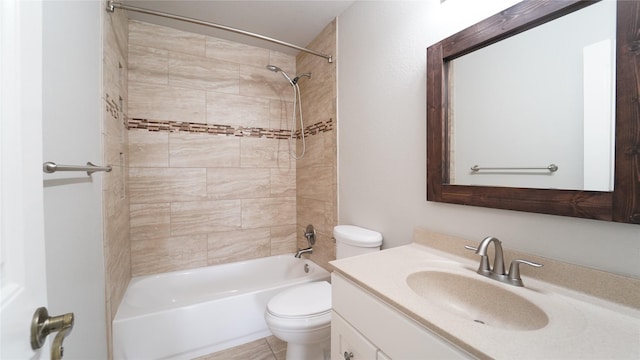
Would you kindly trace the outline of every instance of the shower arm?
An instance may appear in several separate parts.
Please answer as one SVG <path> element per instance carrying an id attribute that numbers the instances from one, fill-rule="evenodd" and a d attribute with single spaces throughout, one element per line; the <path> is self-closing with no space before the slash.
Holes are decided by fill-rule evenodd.
<path id="1" fill-rule="evenodd" d="M 157 11 L 123 4 L 112 0 L 107 1 L 106 11 L 113 13 L 116 8 L 124 10 L 142 13 L 187 22 L 210 27 L 232 32 L 256 38 L 295 49 L 327 59 L 329 63 L 333 63 L 333 56 L 322 53 L 296 45 L 262 35 L 239 29 L 219 24 L 204 21 L 192 18 Z"/>

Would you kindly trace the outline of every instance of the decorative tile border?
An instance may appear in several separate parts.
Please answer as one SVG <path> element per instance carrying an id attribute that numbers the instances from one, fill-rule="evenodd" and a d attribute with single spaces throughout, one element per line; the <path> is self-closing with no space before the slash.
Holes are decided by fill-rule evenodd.
<path id="1" fill-rule="evenodd" d="M 274 139 L 286 139 L 290 137 L 291 131 L 284 129 L 271 129 L 255 127 L 234 127 L 229 125 L 211 124 L 207 124 L 191 122 L 153 120 L 133 118 L 128 118 L 127 125 L 127 129 L 145 129 L 149 131 L 174 132 L 206 133 L 214 135 L 221 135 L 241 137 L 250 137 Z M 305 137 L 334 130 L 333 129 L 333 120 L 332 118 L 325 122 L 319 122 L 305 128 Z M 297 130 L 295 135 L 299 140 L 301 132 Z"/>

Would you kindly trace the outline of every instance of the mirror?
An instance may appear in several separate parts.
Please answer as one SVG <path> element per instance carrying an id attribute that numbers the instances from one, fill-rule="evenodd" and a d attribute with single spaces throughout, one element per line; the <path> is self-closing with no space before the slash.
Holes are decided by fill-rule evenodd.
<path id="1" fill-rule="evenodd" d="M 450 183 L 458 185 L 478 185 L 606 191 L 613 191 L 613 148 L 615 81 L 615 1 L 602 1 L 595 4 L 449 61 L 447 65 L 448 102 L 447 117 L 451 136 L 449 145 Z"/>
<path id="2" fill-rule="evenodd" d="M 640 223 L 640 110 L 638 101 L 640 50 L 638 15 L 640 11 L 639 2 L 620 1 L 614 2 L 531 0 L 522 2 L 429 47 L 427 53 L 427 201 L 434 201 L 632 223 Z M 487 147 L 475 139 L 463 136 L 462 119 L 475 128 L 473 135 L 479 138 L 487 136 L 489 142 L 498 142 L 517 137 L 508 130 L 508 124 L 480 125 L 482 112 L 474 108 L 470 111 L 457 107 L 465 101 L 473 103 L 474 96 L 460 95 L 460 90 L 490 93 L 486 88 L 478 88 L 477 80 L 468 76 L 478 77 L 478 54 L 490 53 L 489 49 L 513 43 L 521 47 L 520 38 L 529 37 L 546 27 L 553 26 L 553 19 L 570 20 L 583 10 L 587 13 L 606 9 L 612 4 L 616 6 L 615 33 L 615 44 L 603 45 L 596 57 L 601 60 L 608 58 L 616 72 L 599 71 L 615 85 L 615 94 L 604 86 L 595 87 L 605 102 L 594 110 L 592 102 L 581 99 L 573 111 L 589 117 L 599 112 L 601 117 L 615 112 L 615 124 L 609 124 L 609 129 L 615 128 L 615 136 L 609 136 L 595 154 L 614 161 L 613 177 L 610 163 L 594 170 L 595 177 L 584 173 L 591 164 L 586 161 L 579 171 L 581 179 L 557 186 L 553 183 L 561 172 L 570 172 L 564 159 L 555 173 L 544 168 L 556 162 L 554 154 L 564 155 L 570 151 L 560 148 L 540 156 L 543 151 L 531 151 L 536 155 L 521 162 L 508 157 L 516 152 L 502 149 L 493 152 L 506 153 L 507 157 L 499 158 L 481 154 L 477 148 L 471 148 L 471 155 L 461 154 L 461 146 L 472 142 Z M 549 109 L 545 116 L 554 116 L 556 122 L 565 121 L 567 117 L 556 105 L 568 102 L 566 93 L 561 101 L 540 100 L 535 105 Z M 500 109 L 501 102 L 490 104 L 497 97 L 476 95 L 476 105 L 494 111 Z M 568 92 L 586 97 L 585 85 L 590 79 L 578 80 L 581 87 Z M 509 57 L 492 54 L 489 63 L 504 63 Z M 531 118 L 516 126 L 516 130 L 528 129 L 535 120 Z M 489 174 L 470 171 L 473 165 L 488 167 Z M 517 89 L 514 99 L 527 100 L 530 96 Z M 509 79 L 524 77 L 525 66 L 519 74 L 504 76 Z M 507 87 L 513 90 L 513 86 L 494 84 L 492 91 Z M 481 81 L 497 82 L 498 73 Z M 510 167 L 540 167 L 543 169 L 510 169 Z M 584 33 L 584 29 L 572 28 L 569 32 Z M 545 128 L 552 131 L 560 127 L 547 124 Z M 538 141 L 539 147 L 549 147 L 546 141 Z M 578 150 L 597 148 L 592 143 Z M 582 138 L 575 141 L 587 144 L 590 140 Z M 557 81 L 548 81 L 555 87 L 562 86 Z M 614 60 L 610 54 L 614 45 L 616 50 Z M 491 138 L 492 133 L 500 133 L 499 139 Z M 586 184 L 597 178 L 598 185 Z M 606 104 L 606 97 L 610 97 L 612 106 Z M 524 111 L 512 109 L 525 117 Z M 581 66 L 575 66 L 582 71 L 588 64 Z M 602 62 L 595 66 L 602 70 Z M 470 161 L 464 156 L 476 157 Z M 524 177 L 532 181 L 521 182 Z M 587 40 L 589 44 L 599 42 Z M 586 152 L 579 156 L 588 157 Z"/>

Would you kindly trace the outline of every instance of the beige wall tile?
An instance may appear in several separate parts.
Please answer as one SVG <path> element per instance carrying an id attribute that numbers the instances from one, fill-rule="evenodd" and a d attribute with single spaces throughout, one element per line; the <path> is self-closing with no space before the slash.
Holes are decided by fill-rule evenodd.
<path id="1" fill-rule="evenodd" d="M 169 163 L 169 133 L 163 132 L 148 131 L 145 129 L 132 129 L 128 131 L 129 145 L 129 165 L 132 167 L 168 167 Z"/>
<path id="2" fill-rule="evenodd" d="M 248 168 L 209 168 L 207 171 L 207 186 L 208 196 L 213 199 L 241 199 L 270 197 L 270 192 L 271 171 L 267 168 L 258 168 L 254 169 Z"/>
<path id="3" fill-rule="evenodd" d="M 269 50 L 239 43 L 211 37 L 207 37 L 206 42 L 206 56 L 208 57 L 245 65 L 249 65 L 257 67 L 265 67 L 269 62 Z"/>
<path id="4" fill-rule="evenodd" d="M 327 122 L 331 118 L 335 119 L 335 95 L 325 87 L 323 89 L 322 85 L 333 86 L 329 82 L 314 78 L 306 83 L 300 82 L 301 93 L 305 94 L 303 100 L 304 119 L 305 127 L 321 121 Z M 305 101 L 305 99 L 312 99 L 312 101 Z M 319 82 L 313 84 L 311 82 Z"/>
<path id="5" fill-rule="evenodd" d="M 169 51 L 162 49 L 153 48 L 134 44 L 129 44 L 128 63 L 128 80 L 134 82 L 141 82 L 167 85 L 169 82 L 168 73 L 169 75 Z"/>
<path id="6" fill-rule="evenodd" d="M 335 131 L 307 137 L 309 145 L 304 159 L 297 162 L 290 157 L 287 140 L 212 135 L 180 132 L 166 133 L 131 130 L 130 146 L 123 151 L 131 153 L 130 188 L 131 234 L 134 238 L 131 259 L 137 273 L 150 273 L 294 252 L 301 237 L 299 229 L 312 222 L 320 235 L 329 239 L 335 219 Z M 313 71 L 313 79 L 301 82 L 306 126 L 335 117 L 335 64 L 327 65 L 325 60 L 300 56 L 296 59 L 289 55 L 131 21 L 131 82 L 124 92 L 130 103 L 121 105 L 134 118 L 216 124 L 243 127 L 286 129 L 291 126 L 293 90 L 281 75 L 265 69 L 265 65 L 272 64 L 284 69 L 291 76 L 303 71 Z M 329 246 L 319 244 L 315 258 L 325 263 L 334 253 Z M 335 48 L 335 33 L 332 39 L 317 39 L 324 46 Z M 166 63 L 168 83 L 161 77 Z M 206 237 L 203 265 L 202 236 Z M 111 146 L 115 149 L 119 146 L 115 141 Z"/>
<path id="7" fill-rule="evenodd" d="M 207 265 L 207 235 L 190 235 L 176 237 L 135 241 L 131 244 L 132 268 L 132 275 L 135 276 L 165 272 L 199 267 Z"/>
<path id="8" fill-rule="evenodd" d="M 181 88 L 176 88 L 164 85 L 150 84 L 134 82 L 129 82 L 129 117 L 157 120 L 163 120 L 205 123 L 206 103 L 206 98 L 205 91 Z"/>
<path id="9" fill-rule="evenodd" d="M 168 50 L 193 55 L 204 56 L 205 52 L 205 36 L 198 34 L 186 32 L 166 27 L 132 20 L 129 23 L 129 43 L 139 45 Z"/>
<path id="10" fill-rule="evenodd" d="M 112 346 L 111 321 L 115 316 L 118 308 L 131 277 L 131 259 L 129 231 L 129 213 L 127 191 L 127 139 L 124 121 L 126 117 L 128 96 L 127 69 L 128 41 L 127 36 L 128 22 L 124 12 L 117 12 L 105 16 L 103 24 L 102 97 L 104 102 L 102 139 L 104 148 L 102 163 L 113 165 L 111 173 L 104 173 L 103 190 L 103 236 L 105 276 L 105 313 L 107 320 L 107 357 L 112 358 Z"/>
<path id="11" fill-rule="evenodd" d="M 232 136 L 180 132 L 169 134 L 169 162 L 171 167 L 237 167 L 240 163 L 240 139 Z"/>
<path id="12" fill-rule="evenodd" d="M 170 203 L 156 203 L 152 204 L 130 204 L 130 231 L 131 241 L 159 238 L 168 238 L 170 235 Z"/>
<path id="13" fill-rule="evenodd" d="M 126 90 L 126 84 L 122 83 L 121 75 L 124 71 L 123 68 L 127 66 L 126 59 L 126 54 L 121 52 L 113 34 L 109 36 L 105 33 L 103 60 L 103 97 L 118 100 L 123 94 L 123 90 Z"/>
<path id="14" fill-rule="evenodd" d="M 208 263 L 211 265 L 241 261 L 270 256 L 270 232 L 269 228 L 262 228 L 260 229 L 242 230 L 210 233 L 208 236 Z"/>
<path id="15" fill-rule="evenodd" d="M 293 94 L 291 85 L 283 78 L 282 74 L 273 72 L 263 67 L 256 67 L 240 65 L 240 90 L 239 94 L 244 96 L 257 97 L 276 100 L 289 101 L 293 101 Z"/>
<path id="16" fill-rule="evenodd" d="M 286 225 L 282 226 L 273 226 L 270 228 L 271 238 L 271 255 L 276 255 L 294 253 L 297 249 L 296 245 L 297 241 L 296 236 L 296 225 Z"/>
<path id="17" fill-rule="evenodd" d="M 207 94 L 207 123 L 230 125 L 236 127 L 240 126 L 247 127 L 257 127 L 268 128 L 270 124 L 270 100 L 260 98 L 209 92 Z"/>
<path id="18" fill-rule="evenodd" d="M 258 199 L 242 200 L 242 229 L 266 227 L 277 225 L 288 225 L 296 223 L 296 198 L 292 197 L 287 197 L 283 198 L 276 198 Z"/>
<path id="19" fill-rule="evenodd" d="M 107 111 L 105 105 L 105 110 L 103 113 L 104 124 L 103 128 L 104 150 L 104 163 L 112 165 L 119 165 L 120 161 L 120 154 L 127 154 L 127 142 L 125 126 L 122 118 L 123 116 L 122 111 L 118 111 L 118 115 L 114 117 L 111 111 Z"/>
<path id="20" fill-rule="evenodd" d="M 215 201 L 177 202 L 171 203 L 171 233 L 173 236 L 191 234 L 200 234 L 212 232 L 237 230 L 241 228 L 241 204 L 240 200 L 219 200 Z"/>
<path id="21" fill-rule="evenodd" d="M 107 302 L 111 316 L 115 316 L 116 312 L 131 276 L 130 242 L 129 237 L 129 221 L 128 200 L 125 198 L 122 199 L 108 191 L 103 191 L 103 197 L 105 209 L 104 226 L 104 238 L 105 260 L 107 288 Z"/>
<path id="22" fill-rule="evenodd" d="M 296 186 L 297 190 L 297 196 L 328 202 L 333 199 L 334 187 L 336 180 L 333 167 L 331 165 L 327 166 L 306 167 L 297 174 L 297 182 Z"/>
<path id="23" fill-rule="evenodd" d="M 114 197 L 114 200 L 120 200 L 126 198 L 126 174 L 127 168 L 119 164 L 115 164 L 111 163 L 112 169 L 109 173 L 105 172 L 103 176 L 103 190 L 107 192 L 108 196 Z"/>
<path id="24" fill-rule="evenodd" d="M 290 159 L 288 152 L 288 145 L 287 140 L 278 140 L 262 138 L 254 138 L 244 137 L 241 138 L 240 163 L 242 167 L 288 167 Z"/>
<path id="25" fill-rule="evenodd" d="M 270 172 L 271 186 L 270 192 L 272 196 L 278 197 L 279 196 L 296 196 L 296 172 L 295 168 L 290 169 L 276 168 L 272 168 Z"/>
<path id="26" fill-rule="evenodd" d="M 331 159 L 327 159 L 326 152 L 331 151 L 326 147 L 325 134 L 319 134 L 305 137 L 306 147 L 305 156 L 296 162 L 297 168 L 301 169 L 316 166 L 326 166 L 330 163 Z M 297 141 L 297 146 L 299 153 L 302 151 L 302 140 Z"/>
<path id="27" fill-rule="evenodd" d="M 336 167 L 337 157 L 335 135 L 336 137 L 336 66 L 321 58 L 302 53 L 297 56 L 296 66 L 299 73 L 312 71 L 312 79 L 306 79 L 299 84 L 301 90 L 304 109 L 305 127 L 321 122 L 325 123 L 332 119 L 334 130 L 312 135 L 306 138 L 306 156 L 296 163 L 297 181 L 296 187 L 297 201 L 298 246 L 306 246 L 306 240 L 301 234 L 307 224 L 313 224 L 317 232 L 317 241 L 310 259 L 328 269 L 327 262 L 335 258 L 335 243 L 331 242 L 332 230 L 337 221 L 336 199 L 337 186 Z M 319 51 L 330 54 L 335 54 L 335 22 L 332 22 L 308 45 Z M 299 139 L 297 149 L 301 151 L 301 143 Z"/>
<path id="28" fill-rule="evenodd" d="M 282 69 L 286 72 L 292 77 L 296 74 L 296 59 L 294 56 L 290 55 L 284 53 L 271 50 L 269 53 L 269 64 L 275 65 Z"/>
<path id="29" fill-rule="evenodd" d="M 202 200 L 206 199 L 206 169 L 166 168 L 129 168 L 129 182 L 130 200 L 131 204 L 182 201 Z"/>
<path id="30" fill-rule="evenodd" d="M 104 33 L 105 37 L 113 37 L 118 45 L 119 49 L 122 53 L 127 53 L 128 35 L 128 21 L 129 21 L 125 12 L 116 12 L 110 13 L 105 18 L 105 29 Z"/>
<path id="31" fill-rule="evenodd" d="M 132 275 L 131 270 L 131 261 L 129 248 L 127 246 L 127 249 L 120 252 L 114 252 L 109 255 L 110 259 L 108 269 L 108 304 L 112 320 L 116 314 Z"/>
<path id="32" fill-rule="evenodd" d="M 275 129 L 283 129 L 290 130 L 293 119 L 292 120 L 293 112 L 293 104 L 292 99 L 286 100 L 270 100 L 270 118 L 269 127 Z M 303 118 L 304 120 L 304 113 Z"/>
<path id="33" fill-rule="evenodd" d="M 169 55 L 169 84 L 172 86 L 206 90 L 234 94 L 239 93 L 239 68 L 237 64 L 198 56 L 194 56 L 171 52 Z"/>
<path id="34" fill-rule="evenodd" d="M 325 202 L 317 200 L 297 197 L 297 223 L 299 228 L 304 228 L 309 224 L 313 224 L 317 232 L 328 234 L 332 232 L 332 228 L 330 224 L 327 224 L 326 220 L 327 216 L 325 214 Z"/>

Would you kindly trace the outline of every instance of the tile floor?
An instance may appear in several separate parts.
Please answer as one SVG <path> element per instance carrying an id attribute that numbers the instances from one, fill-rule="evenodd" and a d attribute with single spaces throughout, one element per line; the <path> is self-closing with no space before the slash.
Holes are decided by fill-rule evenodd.
<path id="1" fill-rule="evenodd" d="M 286 355 L 286 342 L 280 340 L 273 336 L 269 336 L 246 344 L 222 351 L 200 357 L 193 360 L 284 360 Z"/>

